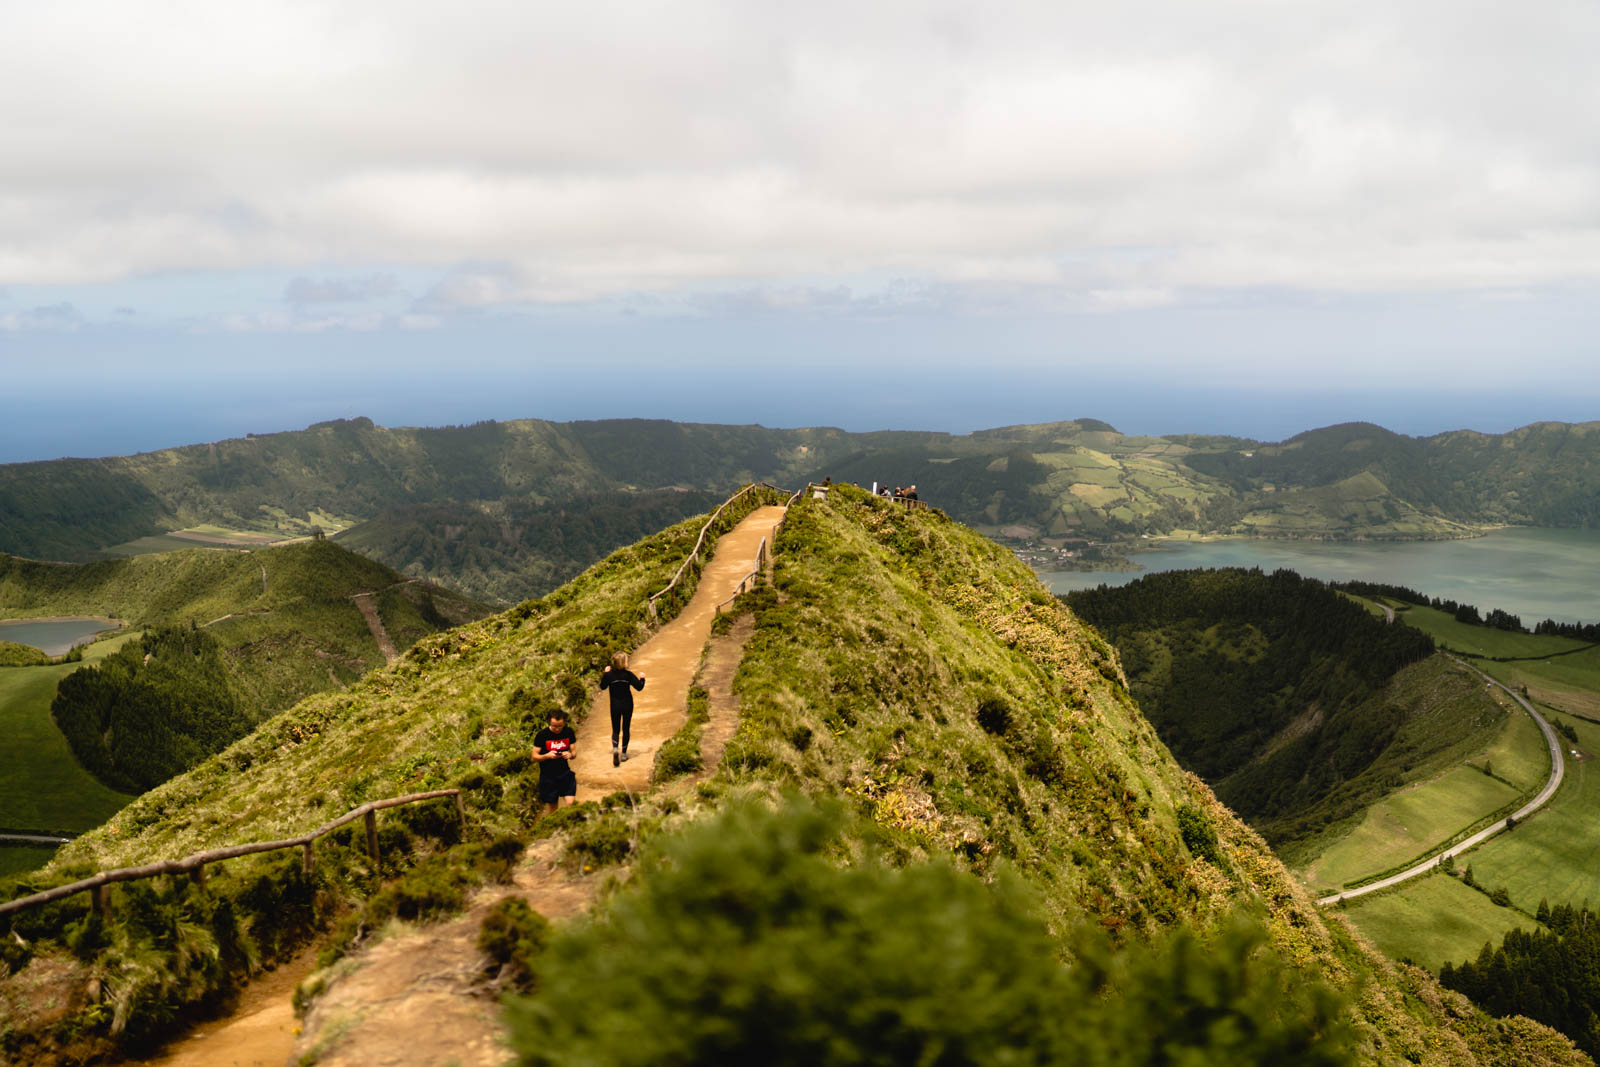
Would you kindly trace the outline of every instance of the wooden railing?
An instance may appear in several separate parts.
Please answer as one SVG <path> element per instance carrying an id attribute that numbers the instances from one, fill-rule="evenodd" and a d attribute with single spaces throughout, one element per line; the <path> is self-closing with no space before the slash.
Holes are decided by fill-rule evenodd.
<path id="1" fill-rule="evenodd" d="M 769 557 L 768 538 L 763 537 L 759 543 L 752 570 L 740 580 L 731 596 L 715 606 L 714 613 L 719 614 L 740 595 L 753 587 L 765 571 Z M 775 537 L 776 525 L 773 532 Z"/>
<path id="2" fill-rule="evenodd" d="M 766 490 L 783 493 L 781 488 L 763 482 L 750 484 L 736 492 L 713 513 L 702 527 L 699 536 L 693 549 L 680 566 L 669 583 L 662 589 L 649 598 L 648 609 L 651 619 L 659 619 L 657 601 L 668 594 L 677 586 L 692 564 L 696 562 L 704 548 L 707 536 L 714 523 L 719 519 L 723 512 L 742 497 L 762 490 Z"/>
<path id="3" fill-rule="evenodd" d="M 0 904 L 0 916 L 88 891 L 94 893 L 94 909 L 103 917 L 109 917 L 110 904 L 108 889 L 112 883 L 138 880 L 163 875 L 186 874 L 202 887 L 205 883 L 205 865 L 247 855 L 298 847 L 302 849 L 304 870 L 308 875 L 312 869 L 314 844 L 317 839 L 359 818 L 364 818 L 367 850 L 375 865 L 379 857 L 376 817 L 377 810 L 449 796 L 455 797 L 458 817 L 465 826 L 465 809 L 458 787 L 368 802 L 300 837 L 225 847 L 197 853 L 179 860 L 160 861 L 142 866 L 105 871 L 86 879 Z"/>
<path id="4" fill-rule="evenodd" d="M 772 555 L 775 551 L 776 540 L 787 518 L 788 509 L 814 489 L 821 489 L 826 493 L 826 488 L 816 483 L 807 483 L 789 497 L 784 505 L 785 513 L 773 527 L 768 538 L 763 538 L 758 547 L 752 571 L 741 579 L 733 595 L 716 605 L 715 612 L 719 614 L 739 596 L 754 586 L 766 569 Z"/>

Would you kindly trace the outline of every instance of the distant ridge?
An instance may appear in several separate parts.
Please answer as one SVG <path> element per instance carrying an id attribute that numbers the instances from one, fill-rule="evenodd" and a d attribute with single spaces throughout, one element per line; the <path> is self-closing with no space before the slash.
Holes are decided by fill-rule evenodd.
<path id="1" fill-rule="evenodd" d="M 441 428 L 385 428 L 360 418 L 320 423 L 306 429 L 96 460 L 74 459 L 0 466 L 0 550 L 35 558 L 84 560 L 144 537 L 201 526 L 284 537 L 305 535 L 327 524 L 389 566 L 507 602 L 546 591 L 616 546 L 705 506 L 705 494 L 747 479 L 797 484 L 809 478 L 919 486 L 920 495 L 987 533 L 1005 527 L 1038 536 L 1116 540 L 1180 532 L 1316 539 L 1432 539 L 1470 536 L 1489 524 L 1595 527 L 1600 521 L 1600 424 L 1536 423 L 1499 436 L 1458 431 L 1415 439 L 1363 422 L 1306 431 L 1278 444 L 1221 436 L 1127 436 L 1097 419 L 1004 427 L 962 435 L 909 431 L 850 433 L 833 428 L 776 429 L 636 419 L 561 423 L 526 419 Z M 551 529 L 586 514 L 593 528 L 576 543 Z"/>

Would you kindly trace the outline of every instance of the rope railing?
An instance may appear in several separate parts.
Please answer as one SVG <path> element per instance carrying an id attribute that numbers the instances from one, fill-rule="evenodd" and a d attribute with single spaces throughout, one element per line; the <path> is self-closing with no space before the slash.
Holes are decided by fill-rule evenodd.
<path id="1" fill-rule="evenodd" d="M 763 490 L 767 490 L 782 493 L 784 490 L 769 483 L 762 482 L 750 484 L 737 491 L 714 512 L 702 527 L 694 547 L 667 585 L 649 598 L 648 609 L 651 619 L 659 619 L 657 601 L 671 592 L 679 583 L 692 564 L 696 562 L 704 547 L 709 531 L 725 510 L 737 502 L 741 497 Z"/>
<path id="2" fill-rule="evenodd" d="M 93 892 L 95 910 L 103 917 L 108 917 L 110 908 L 108 889 L 112 883 L 140 880 L 163 875 L 188 874 L 198 885 L 205 886 L 205 865 L 242 856 L 297 847 L 302 849 L 303 869 L 308 875 L 312 869 L 315 840 L 360 818 L 364 818 L 367 851 L 376 865 L 379 857 L 376 812 L 383 809 L 449 796 L 455 797 L 458 816 L 464 827 L 466 820 L 465 809 L 459 788 L 450 788 L 368 802 L 302 836 L 274 841 L 236 845 L 196 853 L 178 860 L 159 861 L 141 866 L 104 871 L 85 879 L 0 904 L 0 916 L 89 891 Z"/>

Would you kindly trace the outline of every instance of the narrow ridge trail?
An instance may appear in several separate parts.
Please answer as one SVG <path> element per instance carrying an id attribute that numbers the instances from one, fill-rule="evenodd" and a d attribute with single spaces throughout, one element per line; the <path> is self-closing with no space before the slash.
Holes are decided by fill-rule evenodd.
<path id="1" fill-rule="evenodd" d="M 560 866 L 553 840 L 532 845 L 511 885 L 485 887 L 459 918 L 399 934 L 347 958 L 307 1016 L 303 1033 L 296 1035 L 290 1003 L 294 987 L 272 988 L 270 1004 L 247 992 L 245 1011 L 174 1042 L 156 1062 L 164 1067 L 291 1064 L 306 1056 L 325 1066 L 360 1065 L 498 1067 L 512 1058 L 501 1044 L 496 993 L 478 972 L 477 932 L 485 911 L 500 899 L 517 894 L 550 918 L 558 920 L 585 912 L 597 891 L 598 878 L 577 875 Z M 783 517 L 784 507 L 759 507 L 719 540 L 688 605 L 631 656 L 631 667 L 646 674 L 646 687 L 636 694 L 629 762 L 611 767 L 608 695 L 597 689 L 588 719 L 578 724 L 579 746 L 574 764 L 581 800 L 597 799 L 622 788 L 639 794 L 649 789 L 654 752 L 685 720 L 688 690 L 695 677 L 719 605 L 754 568 L 758 547 Z M 748 618 L 714 645 L 705 681 L 712 690 L 712 718 L 703 748 L 708 774 L 738 719 L 730 682 L 750 627 Z"/>
<path id="2" fill-rule="evenodd" d="M 755 510 L 719 540 L 712 558 L 703 570 L 694 596 L 677 617 L 667 624 L 630 656 L 630 669 L 645 676 L 645 687 L 635 694 L 629 760 L 615 769 L 611 764 L 609 694 L 597 689 L 587 720 L 578 726 L 577 754 L 573 762 L 578 782 L 577 800 L 596 800 L 620 789 L 640 793 L 649 787 L 655 750 L 681 727 L 686 714 L 687 696 L 712 627 L 717 605 L 731 596 L 738 583 L 752 571 L 761 539 L 769 539 L 785 508 L 768 505 Z M 598 675 L 590 684 L 598 685 Z"/>

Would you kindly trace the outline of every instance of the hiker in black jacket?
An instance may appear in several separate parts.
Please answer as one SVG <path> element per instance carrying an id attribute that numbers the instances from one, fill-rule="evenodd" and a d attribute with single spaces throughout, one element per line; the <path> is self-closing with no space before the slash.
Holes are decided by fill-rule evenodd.
<path id="1" fill-rule="evenodd" d="M 613 753 L 613 767 L 630 758 L 628 748 L 633 708 L 633 690 L 642 690 L 646 680 L 642 673 L 636 674 L 628 669 L 629 658 L 626 653 L 619 652 L 613 656 L 611 664 L 603 670 L 599 684 L 601 689 L 609 690 Z"/>

